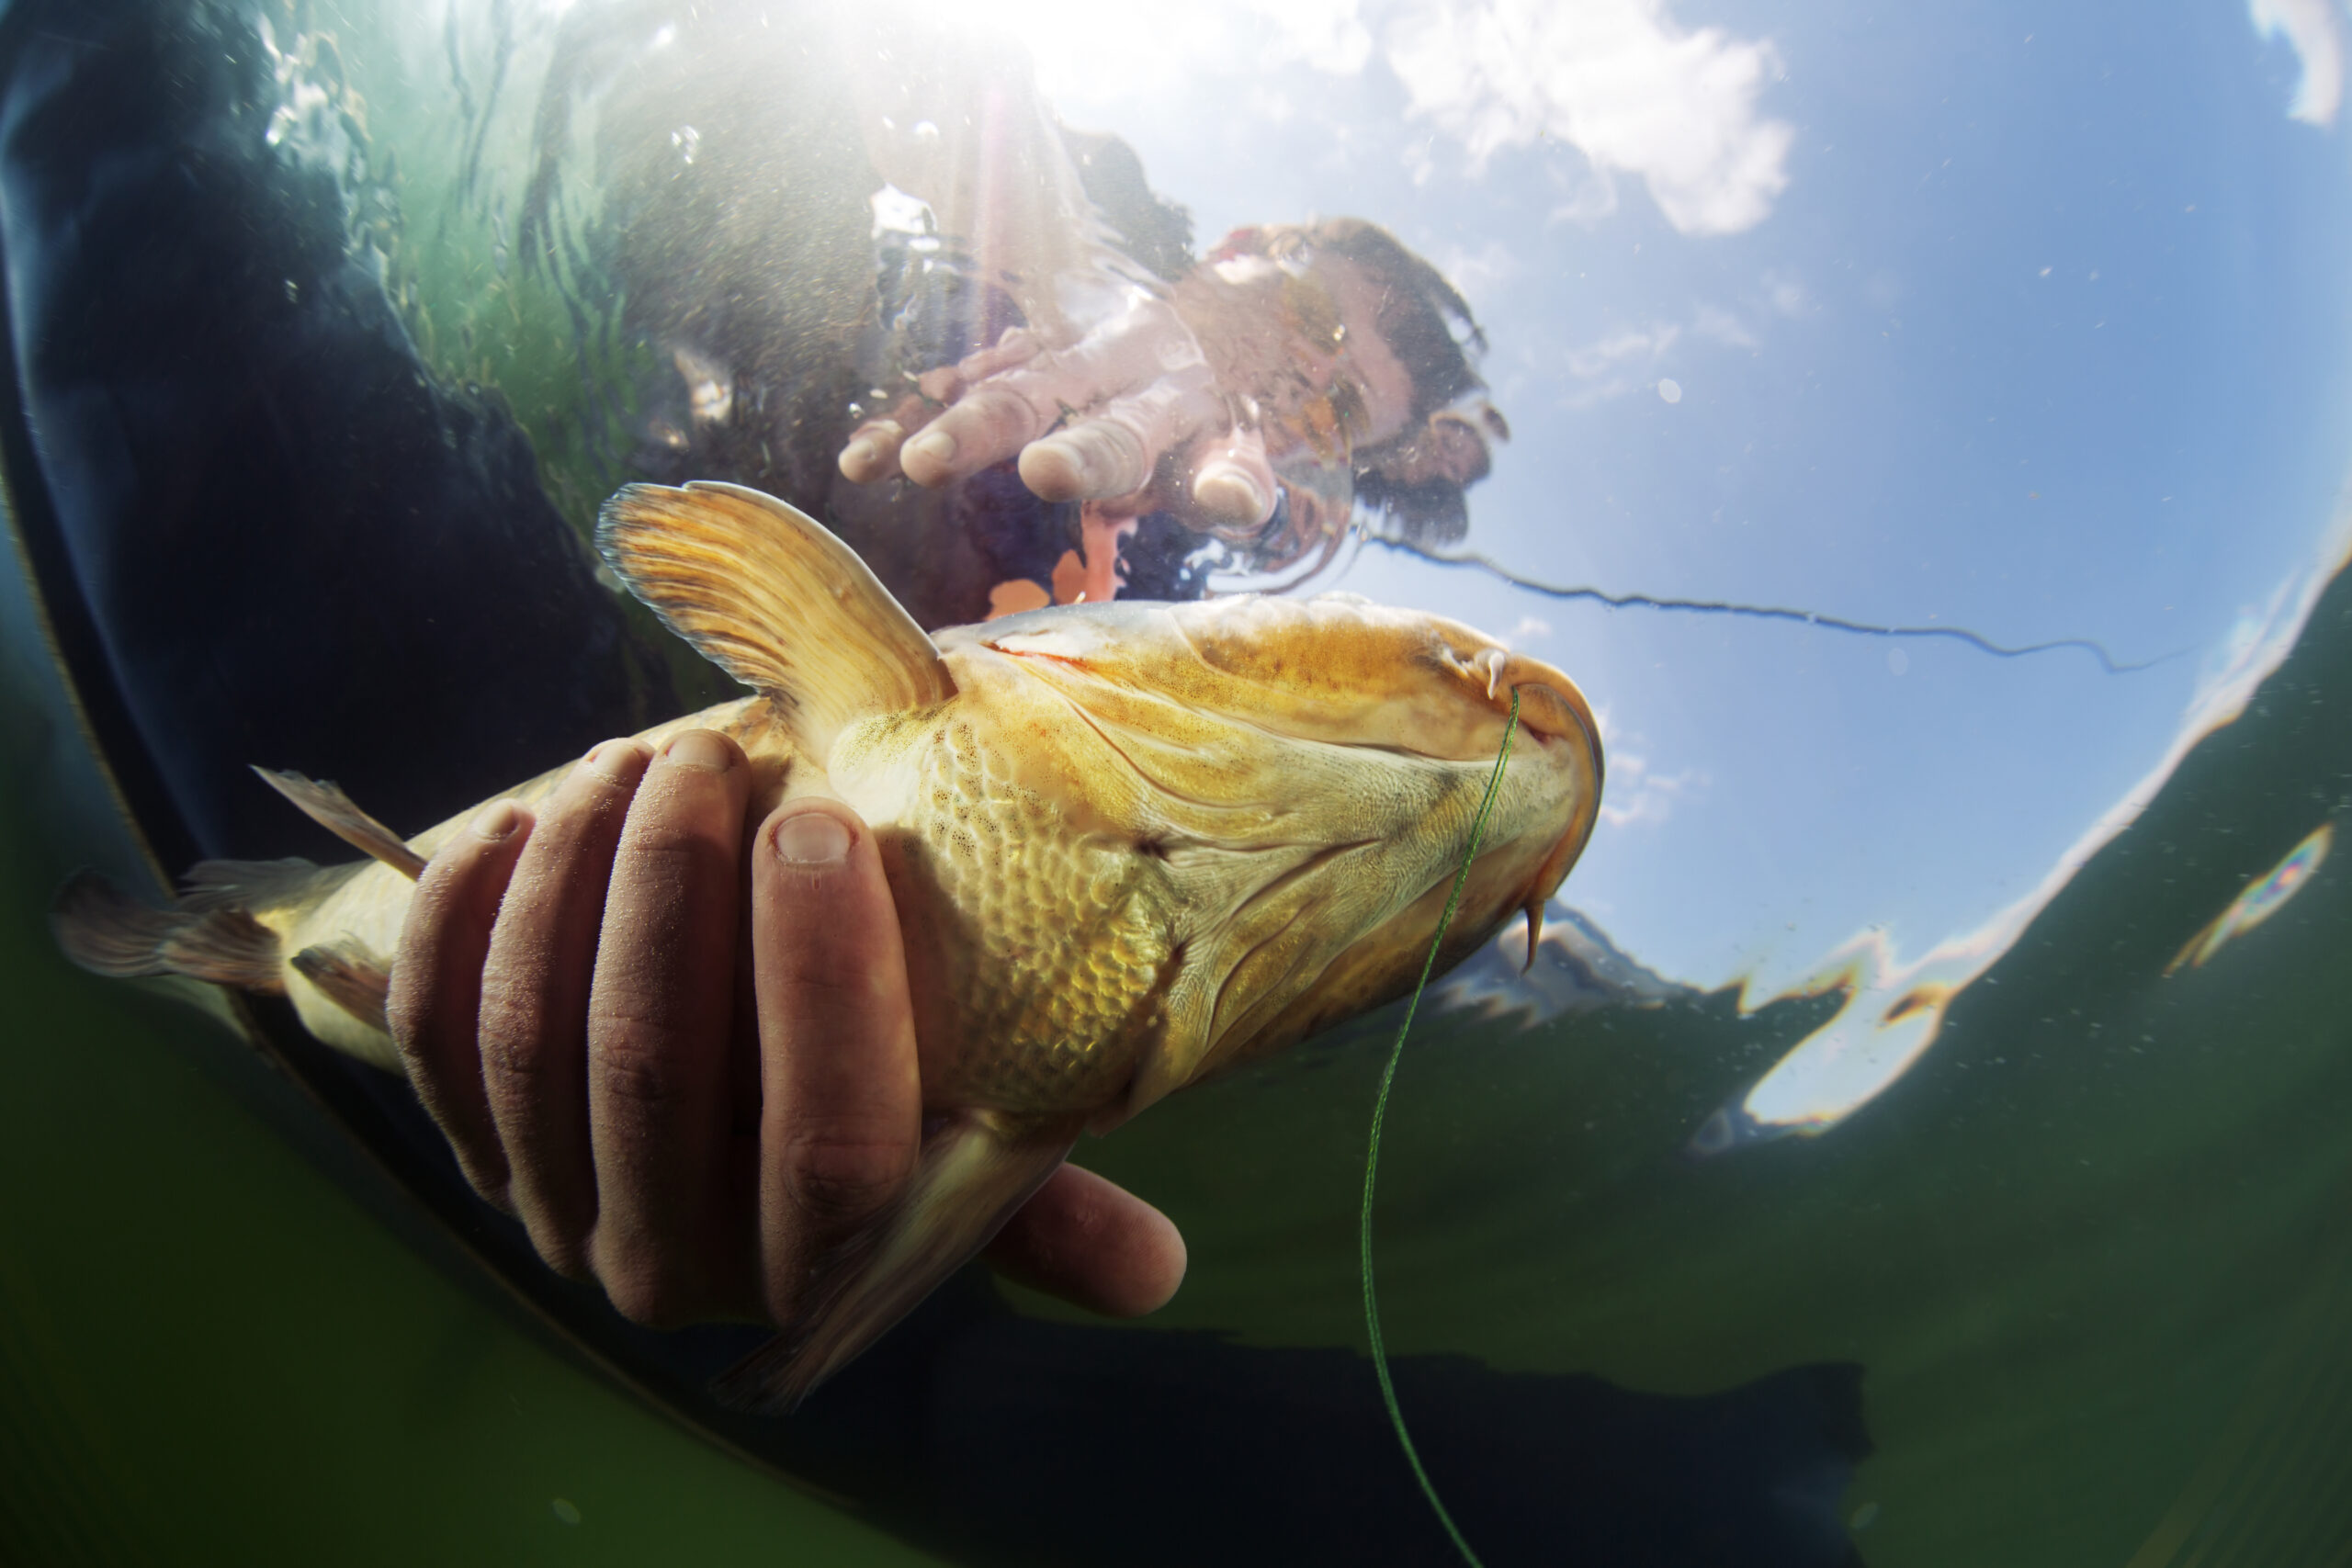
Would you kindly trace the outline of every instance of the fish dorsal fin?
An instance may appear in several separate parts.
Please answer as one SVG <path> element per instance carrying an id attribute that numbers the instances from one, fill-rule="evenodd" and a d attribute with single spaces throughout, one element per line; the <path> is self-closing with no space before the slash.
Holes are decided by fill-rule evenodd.
<path id="1" fill-rule="evenodd" d="M 936 647 L 853 551 L 814 520 L 786 503 L 750 488 L 697 480 L 682 489 L 638 483 L 622 488 L 602 508 L 597 539 L 604 556 L 632 592 L 706 657 L 779 705 L 798 750 L 822 762 L 842 728 L 859 718 L 940 703 L 956 691 Z"/>

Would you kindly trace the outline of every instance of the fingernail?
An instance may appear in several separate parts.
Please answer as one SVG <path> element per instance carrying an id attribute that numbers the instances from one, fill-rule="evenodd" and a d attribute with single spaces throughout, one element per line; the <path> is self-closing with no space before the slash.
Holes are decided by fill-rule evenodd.
<path id="1" fill-rule="evenodd" d="M 1083 450 L 1061 436 L 1051 436 L 1034 443 L 1021 453 L 1016 470 L 1025 485 L 1042 499 L 1057 502 L 1089 498 L 1100 491 Z"/>
<path id="2" fill-rule="evenodd" d="M 510 799 L 500 799 L 486 805 L 470 822 L 470 831 L 483 841 L 497 842 L 512 835 L 521 821 L 520 813 L 514 802 Z"/>
<path id="3" fill-rule="evenodd" d="M 643 744 L 632 739 L 607 741 L 595 748 L 586 758 L 586 764 L 612 784 L 626 785 L 634 784 L 641 774 L 646 760 L 646 753 Z"/>
<path id="4" fill-rule="evenodd" d="M 901 467 L 909 457 L 923 463 L 943 467 L 954 461 L 958 446 L 953 435 L 947 433 L 934 430 L 920 435 L 904 446 L 901 452 Z"/>
<path id="5" fill-rule="evenodd" d="M 1194 486 L 1194 499 L 1205 511 L 1221 519 L 1253 524 L 1263 519 L 1269 509 L 1268 499 L 1252 476 L 1238 468 L 1220 465 L 1204 470 Z"/>
<path id="6" fill-rule="evenodd" d="M 807 870 L 828 869 L 844 863 L 852 844 L 852 834 L 845 825 L 826 811 L 810 809 L 783 821 L 774 834 L 778 858 L 791 867 Z"/>
<path id="7" fill-rule="evenodd" d="M 869 440 L 858 440 L 844 448 L 840 458 L 840 466 L 846 476 L 854 478 L 864 471 L 875 462 L 878 450 L 875 443 Z"/>
<path id="8" fill-rule="evenodd" d="M 673 763 L 714 773 L 725 773 L 734 764 L 735 750 L 725 739 L 714 732 L 701 729 L 690 729 L 673 738 L 665 749 L 665 757 Z"/>

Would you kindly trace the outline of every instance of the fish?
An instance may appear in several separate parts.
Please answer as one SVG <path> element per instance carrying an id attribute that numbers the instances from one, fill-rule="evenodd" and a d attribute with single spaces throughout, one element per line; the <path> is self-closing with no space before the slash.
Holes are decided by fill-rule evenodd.
<path id="1" fill-rule="evenodd" d="M 786 1411 L 872 1342 L 984 1245 L 1090 1130 L 1103 1134 L 1175 1091 L 1282 1049 L 1410 989 L 1428 954 L 1517 700 L 1513 748 L 1437 963 L 1450 967 L 1523 913 L 1532 956 L 1543 908 L 1589 840 L 1604 782 L 1601 743 L 1589 704 L 1568 676 L 1453 620 L 1340 594 L 1055 605 L 927 636 L 847 546 L 795 507 L 747 487 L 626 486 L 602 508 L 597 544 L 615 574 L 675 632 L 752 694 L 644 732 L 656 748 L 688 727 L 729 734 L 752 767 L 752 821 L 791 796 L 828 795 L 863 817 L 882 856 L 905 939 L 924 1104 L 923 1144 L 904 1192 L 827 1264 L 800 1316 L 720 1381 L 719 1396 L 745 1408 Z M 404 840 L 330 784 L 255 769 L 288 798 L 368 856 L 349 865 L 212 861 L 194 867 L 171 908 L 151 908 L 86 872 L 62 891 L 51 921 L 68 956 L 104 976 L 179 975 L 288 997 L 304 1027 L 327 1044 L 394 1074 L 404 1068 L 384 1017 L 392 962 L 417 874 L 478 807 Z M 526 807 L 553 792 L 566 767 L 507 792 Z"/>

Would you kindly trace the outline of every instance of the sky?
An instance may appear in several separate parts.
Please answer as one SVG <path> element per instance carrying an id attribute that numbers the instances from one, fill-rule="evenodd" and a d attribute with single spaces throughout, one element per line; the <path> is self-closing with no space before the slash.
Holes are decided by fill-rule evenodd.
<path id="1" fill-rule="evenodd" d="M 2111 675 L 2081 650 L 2003 660 L 1952 643 L 1849 637 L 1814 627 L 1573 604 L 1367 548 L 1332 585 L 1461 616 L 1567 670 L 1603 715 L 1611 767 L 1601 829 L 1563 893 L 1647 964 L 1706 987 L 1746 979 L 1758 998 L 1804 979 L 1859 938 L 1911 957 L 1996 921 L 2172 753 L 2184 724 L 2320 560 L 2351 466 L 2351 331 L 2341 0 L 2180 0 L 2160 5 L 1762 4 L 1762 0 L 1423 0 L 1121 8 L 1026 0 L 1005 5 L 1063 118 L 1130 140 L 1158 189 L 1192 209 L 1204 244 L 1238 224 L 1347 213 L 1377 220 L 1439 263 L 1470 299 L 1493 345 L 1484 368 L 1515 435 L 1473 501 L 1471 545 L 1535 580 L 1799 608 L 1870 623 L 1964 626 L 2004 644 L 2083 637 L 2148 670 Z"/>

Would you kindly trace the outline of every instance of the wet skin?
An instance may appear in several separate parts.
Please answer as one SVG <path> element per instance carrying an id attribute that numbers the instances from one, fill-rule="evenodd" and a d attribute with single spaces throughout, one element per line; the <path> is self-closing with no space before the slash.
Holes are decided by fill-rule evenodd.
<path id="1" fill-rule="evenodd" d="M 1304 341 L 1283 310 L 1281 268 L 1256 256 L 1204 264 L 1167 297 L 1136 287 L 1122 310 L 1058 349 L 1024 329 L 920 380 L 921 394 L 854 431 L 839 459 L 843 475 L 861 483 L 903 476 L 927 488 L 947 485 L 1016 456 L 1022 480 L 1043 500 L 1102 502 L 1123 515 L 1165 507 L 1216 524 L 1253 528 L 1272 515 L 1277 488 L 1263 421 L 1283 419 L 1299 393 L 1320 394 L 1344 377 L 1364 407 L 1358 446 L 1374 445 L 1403 432 L 1411 414 L 1413 379 L 1376 329 L 1379 288 L 1363 270 L 1341 256 L 1317 256 L 1309 270 L 1343 325 L 1342 352 Z"/>
<path id="2" fill-rule="evenodd" d="M 690 729 L 661 750 L 627 739 L 598 746 L 536 811 L 496 801 L 435 854 L 415 890 L 394 972 L 390 1018 L 416 1087 L 481 1196 L 520 1216 L 550 1268 L 602 1285 L 625 1316 L 655 1327 L 720 1318 L 782 1324 L 797 1316 L 812 1262 L 895 1200 L 913 1168 L 922 1134 L 914 1026 L 899 928 L 871 835 L 853 810 L 830 799 L 793 799 L 755 825 L 746 820 L 751 773 L 733 739 Z M 1005 1226 L 985 1254 L 1007 1276 L 1099 1313 L 1125 1317 L 1153 1311 L 1175 1292 L 1186 1267 L 1182 1238 L 1160 1212 L 1100 1177 L 1065 1164 Z M 748 931 L 738 931 L 741 879 L 749 876 Z"/>

